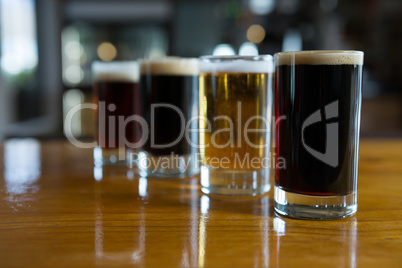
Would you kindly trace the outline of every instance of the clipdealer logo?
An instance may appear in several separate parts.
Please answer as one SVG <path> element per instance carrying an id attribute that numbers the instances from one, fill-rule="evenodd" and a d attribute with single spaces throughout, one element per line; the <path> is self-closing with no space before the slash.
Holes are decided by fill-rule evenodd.
<path id="1" fill-rule="evenodd" d="M 117 148 L 119 157 L 113 160 L 129 160 L 129 164 L 137 163 L 140 168 L 149 169 L 163 168 L 167 170 L 175 168 L 184 170 L 195 161 L 198 166 L 201 159 L 211 166 L 228 169 L 234 167 L 244 169 L 251 168 L 255 169 L 264 168 L 274 168 L 282 169 L 286 168 L 286 162 L 283 157 L 270 153 L 271 114 L 255 115 L 249 117 L 243 116 L 242 104 L 239 100 L 237 104 L 237 117 L 241 120 L 235 120 L 231 117 L 226 115 L 219 115 L 209 119 L 203 115 L 196 115 L 186 119 L 182 111 L 176 106 L 166 103 L 152 104 L 149 120 L 139 115 L 126 116 L 106 112 L 116 111 L 116 105 L 103 102 L 96 104 L 85 103 L 74 106 L 66 115 L 64 123 L 64 132 L 70 143 L 80 148 L 95 148 L 94 152 L 95 158 L 102 158 L 102 148 L 107 144 L 111 148 Z M 97 112 L 97 134 L 99 138 L 99 142 L 80 140 L 74 137 L 72 130 L 73 116 L 82 109 L 90 109 Z M 174 140 L 162 142 L 156 139 L 156 129 L 155 111 L 161 108 L 169 109 L 175 112 L 180 119 L 180 128 Z M 169 148 L 183 142 L 190 146 L 195 153 L 199 148 L 200 154 L 194 155 L 183 160 L 179 155 L 170 154 L 155 158 L 146 154 L 146 148 L 158 149 Z M 127 125 L 136 122 L 139 131 L 136 140 L 126 138 L 126 129 L 133 126 Z M 276 120 L 276 123 L 287 118 L 282 116 Z M 224 125 L 224 127 L 216 127 L 215 125 Z M 134 149 L 134 151 L 127 151 L 127 149 Z M 227 153 L 220 153 L 226 151 Z"/>
<path id="2" fill-rule="evenodd" d="M 339 141 L 338 138 L 338 134 L 339 122 L 332 122 L 326 123 L 326 141 L 325 152 L 323 153 L 310 147 L 310 146 L 306 144 L 305 139 L 304 133 L 306 128 L 312 125 L 322 121 L 321 111 L 318 109 L 305 120 L 302 126 L 302 143 L 305 149 L 313 156 L 317 159 L 333 167 L 337 167 L 339 163 L 338 162 L 338 145 Z M 338 110 L 339 102 L 335 101 L 326 105 L 324 109 L 325 113 L 325 121 L 331 119 L 338 118 Z"/>

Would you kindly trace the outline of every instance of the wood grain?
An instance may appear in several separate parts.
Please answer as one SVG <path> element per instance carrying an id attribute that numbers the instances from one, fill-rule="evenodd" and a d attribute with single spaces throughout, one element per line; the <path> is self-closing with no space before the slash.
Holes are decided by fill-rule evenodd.
<path id="1" fill-rule="evenodd" d="M 296 220 L 278 217 L 273 213 L 272 190 L 267 196 L 240 199 L 208 197 L 199 191 L 199 178 L 171 179 L 141 178 L 125 168 L 114 168 L 94 169 L 91 150 L 77 148 L 63 141 L 40 143 L 40 158 L 25 158 L 13 150 L 1 154 L 0 207 L 0 267 L 402 267 L 402 140 L 362 140 L 361 145 L 359 175 L 359 207 L 357 215 L 346 219 L 330 221 L 318 221 Z"/>

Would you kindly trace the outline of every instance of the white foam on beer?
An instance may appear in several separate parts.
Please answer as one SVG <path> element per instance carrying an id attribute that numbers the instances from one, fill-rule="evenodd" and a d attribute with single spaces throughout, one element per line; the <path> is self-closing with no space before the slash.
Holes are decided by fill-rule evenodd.
<path id="1" fill-rule="evenodd" d="M 237 57 L 233 56 L 229 57 L 217 57 L 219 58 L 211 57 L 204 57 L 201 62 L 201 72 L 208 73 L 216 73 L 220 72 L 229 73 L 274 73 L 273 58 L 271 55 L 265 55 L 263 56 Z"/>
<path id="2" fill-rule="evenodd" d="M 199 75 L 199 59 L 195 58 L 166 57 L 161 59 L 149 60 L 143 60 L 141 63 L 141 74 L 167 75 Z"/>
<path id="3" fill-rule="evenodd" d="M 93 81 L 105 81 L 128 82 L 139 82 L 139 65 L 137 61 L 119 61 L 107 62 L 96 61 L 92 63 Z"/>
<path id="4" fill-rule="evenodd" d="M 294 65 L 298 64 L 313 65 L 363 65 L 363 59 L 364 53 L 360 51 L 325 50 L 319 50 L 315 51 L 305 51 L 285 52 L 275 53 L 275 62 L 276 66 L 285 65 Z"/>

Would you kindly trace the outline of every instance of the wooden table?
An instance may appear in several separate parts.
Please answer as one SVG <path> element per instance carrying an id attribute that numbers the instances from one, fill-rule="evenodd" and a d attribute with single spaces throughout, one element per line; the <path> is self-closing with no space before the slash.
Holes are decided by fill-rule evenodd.
<path id="1" fill-rule="evenodd" d="M 3 153 L 0 187 L 0 267 L 233 267 L 402 267 L 402 140 L 362 140 L 359 176 L 359 209 L 356 215 L 346 219 L 330 221 L 308 221 L 277 217 L 273 211 L 272 191 L 264 197 L 236 199 L 209 197 L 199 192 L 199 177 L 183 179 L 169 179 L 141 178 L 125 168 L 93 168 L 92 151 L 88 149 L 78 149 L 66 142 L 45 142 L 37 146 L 27 142 L 6 145 Z"/>

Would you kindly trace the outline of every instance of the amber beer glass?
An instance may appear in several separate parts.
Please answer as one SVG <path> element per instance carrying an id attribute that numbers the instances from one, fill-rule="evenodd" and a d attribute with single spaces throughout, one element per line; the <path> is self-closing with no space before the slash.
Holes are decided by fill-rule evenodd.
<path id="1" fill-rule="evenodd" d="M 276 78 L 276 157 L 283 157 L 286 161 L 286 168 L 276 169 L 275 184 L 275 210 L 279 214 L 297 218 L 324 219 L 340 218 L 352 215 L 357 211 L 357 186 L 360 120 L 363 56 L 363 52 L 357 51 L 301 51 L 297 52 L 285 52 L 275 54 Z"/>
<path id="2" fill-rule="evenodd" d="M 240 57 L 239 56 L 221 57 L 209 56 L 201 57 L 200 88 L 200 128 L 201 184 L 203 193 L 239 196 L 244 196 L 262 194 L 270 190 L 269 176 L 270 160 L 270 130 L 272 99 L 272 87 L 271 83 L 273 70 L 272 55 Z"/>
<path id="3" fill-rule="evenodd" d="M 96 128 L 95 129 L 95 138 L 98 146 L 94 150 L 94 157 L 95 165 L 107 165 L 126 164 L 127 148 L 127 144 L 135 144 L 141 137 L 140 128 L 135 125 L 139 123 L 134 120 L 128 120 L 130 116 L 143 114 L 143 103 L 141 99 L 139 88 L 139 64 L 135 61 L 117 62 L 103 62 L 97 61 L 92 64 L 93 82 L 93 101 L 96 106 L 95 115 Z"/>

